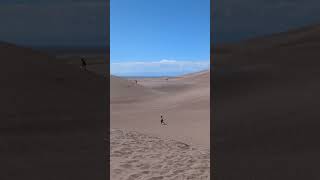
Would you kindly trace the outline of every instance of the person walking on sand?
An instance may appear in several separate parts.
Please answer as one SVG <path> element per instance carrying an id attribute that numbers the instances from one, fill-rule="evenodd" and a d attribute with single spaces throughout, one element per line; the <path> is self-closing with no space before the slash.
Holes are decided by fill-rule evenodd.
<path id="1" fill-rule="evenodd" d="M 87 70 L 86 67 L 87 64 L 86 63 L 84 59 L 85 58 L 81 58 L 82 65 L 81 66 L 81 70 L 82 68 L 85 72 Z"/>
<path id="2" fill-rule="evenodd" d="M 161 124 L 162 125 L 168 125 L 164 122 L 163 117 L 161 114 L 161 122 L 160 120 Z"/>

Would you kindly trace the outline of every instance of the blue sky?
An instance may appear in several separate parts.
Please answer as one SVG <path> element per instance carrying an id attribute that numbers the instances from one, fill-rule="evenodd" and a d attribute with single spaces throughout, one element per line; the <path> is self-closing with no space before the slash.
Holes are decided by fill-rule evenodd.
<path id="1" fill-rule="evenodd" d="M 111 70 L 121 72 L 128 75 L 132 74 L 160 74 L 173 75 L 203 69 L 209 62 L 209 29 L 210 23 L 209 0 L 111 0 L 111 6 L 107 5 L 107 0 L 1 0 L 0 13 L 0 40 L 28 46 L 82 46 L 86 47 L 109 46 L 109 6 L 111 10 Z M 213 0 L 211 5 L 212 9 L 211 23 L 213 32 L 212 41 L 216 43 L 234 42 L 257 36 L 265 35 L 320 22 L 320 0 L 314 0 L 217 0 Z"/>
<path id="2" fill-rule="evenodd" d="M 110 0 L 110 39 L 111 73 L 117 75 L 130 76 L 158 76 L 171 75 L 171 76 L 198 71 L 209 68 L 210 50 L 210 0 L 163 0 L 159 1 L 149 0 Z"/>

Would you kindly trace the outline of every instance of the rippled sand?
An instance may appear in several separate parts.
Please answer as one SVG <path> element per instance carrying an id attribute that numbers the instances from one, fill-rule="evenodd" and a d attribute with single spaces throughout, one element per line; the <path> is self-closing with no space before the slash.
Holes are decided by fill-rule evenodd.
<path id="1" fill-rule="evenodd" d="M 210 179 L 210 156 L 209 149 L 194 147 L 181 142 L 157 137 L 132 131 L 125 131 L 117 129 L 112 129 L 110 133 L 111 147 L 111 152 L 110 156 L 111 162 L 111 179 L 116 180 L 160 180 L 164 179 L 173 180 L 186 179 L 205 180 Z"/>

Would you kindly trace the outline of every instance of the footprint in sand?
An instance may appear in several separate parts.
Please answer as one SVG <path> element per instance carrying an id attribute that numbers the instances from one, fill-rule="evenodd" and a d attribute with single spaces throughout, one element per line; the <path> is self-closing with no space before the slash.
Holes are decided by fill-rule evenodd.
<path id="1" fill-rule="evenodd" d="M 135 180 L 141 176 L 141 174 L 133 174 L 129 176 L 127 180 Z"/>
<path id="2" fill-rule="evenodd" d="M 161 180 L 165 178 L 162 176 L 158 176 L 160 177 L 152 177 L 147 180 Z"/>

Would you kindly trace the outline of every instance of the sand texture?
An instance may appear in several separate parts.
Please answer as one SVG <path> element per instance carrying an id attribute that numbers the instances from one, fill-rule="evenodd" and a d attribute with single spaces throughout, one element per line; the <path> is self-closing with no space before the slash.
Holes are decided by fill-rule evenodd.
<path id="1" fill-rule="evenodd" d="M 104 176 L 104 147 L 102 141 L 104 137 L 106 115 L 106 97 L 107 85 L 105 80 L 89 72 L 81 72 L 79 66 L 57 63 L 56 59 L 44 53 L 11 44 L 0 42 L 0 57 L 2 69 L 0 73 L 1 88 L 0 115 L 0 179 L 11 180 L 30 179 L 34 180 L 53 179 L 66 180 L 75 179 L 79 180 L 98 179 Z"/>
<path id="2" fill-rule="evenodd" d="M 117 129 L 111 132 L 111 167 L 112 179 L 200 179 L 209 179 L 210 161 L 209 147 L 210 141 L 210 103 L 209 99 L 210 85 L 209 71 L 204 71 L 179 77 L 169 78 L 151 78 L 127 79 L 111 76 L 111 97 L 110 102 L 111 110 L 111 129 Z M 166 125 L 160 125 L 160 115 L 163 115 Z"/>
<path id="3" fill-rule="evenodd" d="M 212 102 L 214 110 L 213 121 L 214 149 L 216 179 L 235 179 L 239 180 L 256 179 L 262 180 L 273 179 L 320 179 L 318 163 L 320 159 L 320 145 L 318 141 L 320 134 L 320 110 L 320 86 L 319 82 L 320 76 L 319 64 L 320 56 L 320 26 L 316 25 L 303 28 L 252 39 L 234 44 L 225 45 L 211 54 L 214 60 Z"/>
<path id="4" fill-rule="evenodd" d="M 184 143 L 178 141 L 161 139 L 161 138 L 136 132 L 127 132 L 119 129 L 115 129 L 110 132 L 111 144 L 111 162 L 112 166 L 111 175 L 111 179 L 128 180 L 143 180 L 141 179 L 150 180 L 163 180 L 161 179 L 176 180 L 183 179 L 206 180 L 210 179 L 209 174 L 210 165 L 209 158 L 209 149 L 204 149 L 194 148 Z"/>

